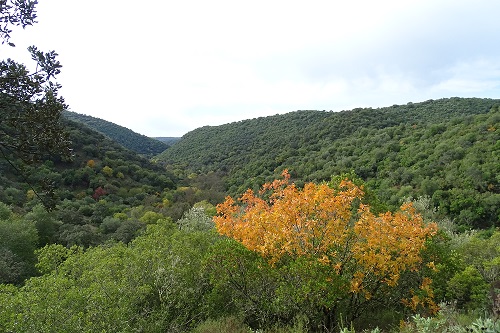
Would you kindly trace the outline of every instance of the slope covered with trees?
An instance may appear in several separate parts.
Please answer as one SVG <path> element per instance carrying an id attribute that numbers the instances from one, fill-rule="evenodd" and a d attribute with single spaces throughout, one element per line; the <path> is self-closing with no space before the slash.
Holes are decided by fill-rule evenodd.
<path id="1" fill-rule="evenodd" d="M 127 128 L 102 119 L 76 113 L 69 111 L 64 111 L 63 116 L 68 119 L 82 123 L 99 132 L 107 136 L 125 147 L 142 155 L 149 157 L 159 154 L 169 147 L 169 145 L 161 141 L 137 133 Z"/>
<path id="2" fill-rule="evenodd" d="M 127 243 L 138 235 L 149 224 L 161 219 L 179 219 L 183 213 L 197 202 L 203 201 L 206 197 L 202 191 L 196 192 L 188 188 L 178 188 L 178 180 L 175 176 L 132 151 L 125 148 L 99 133 L 81 124 L 66 120 L 64 126 L 71 142 L 72 156 L 71 160 L 63 160 L 57 157 L 49 158 L 38 164 L 26 164 L 14 155 L 8 155 L 10 160 L 0 158 L 0 208 L 7 211 L 4 215 L 5 229 L 1 227 L 3 240 L 0 244 L 0 265 L 2 271 L 0 282 L 21 283 L 26 277 L 35 272 L 34 265 L 36 261 L 33 250 L 44 245 L 56 243 L 70 247 L 74 245 L 85 247 L 94 246 L 109 241 L 120 241 Z M 51 208 L 48 212 L 45 207 Z"/>
<path id="3" fill-rule="evenodd" d="M 500 213 L 500 197 L 499 125 L 500 121 L 499 100 L 451 98 L 376 109 L 358 109 L 343 112 L 299 111 L 283 115 L 254 119 L 213 127 L 203 127 L 186 134 L 180 141 L 157 157 L 159 161 L 201 174 L 212 171 L 222 172 L 225 177 L 229 194 L 240 194 L 247 188 L 256 188 L 287 167 L 297 182 L 329 180 L 332 175 L 353 172 L 362 178 L 391 209 L 396 208 L 404 197 L 430 196 L 434 206 L 464 227 L 488 227 L 497 225 Z"/>

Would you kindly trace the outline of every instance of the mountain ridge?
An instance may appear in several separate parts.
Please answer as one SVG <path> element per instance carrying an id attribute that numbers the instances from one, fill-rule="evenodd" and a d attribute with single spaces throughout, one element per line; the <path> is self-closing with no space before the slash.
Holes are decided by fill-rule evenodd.
<path id="1" fill-rule="evenodd" d="M 152 157 L 162 152 L 169 147 L 169 144 L 133 131 L 127 128 L 102 119 L 69 111 L 63 111 L 63 117 L 81 123 L 107 136 L 116 142 L 129 149 L 147 157 Z"/>

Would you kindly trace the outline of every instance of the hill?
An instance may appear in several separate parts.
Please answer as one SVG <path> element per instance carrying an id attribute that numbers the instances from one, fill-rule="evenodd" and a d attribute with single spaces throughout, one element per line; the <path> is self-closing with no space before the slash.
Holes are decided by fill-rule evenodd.
<path id="1" fill-rule="evenodd" d="M 223 173 L 230 194 L 240 194 L 247 188 L 255 188 L 264 182 L 272 179 L 282 170 L 288 167 L 297 183 L 328 180 L 331 176 L 353 171 L 373 188 L 381 200 L 388 203 L 390 208 L 396 207 L 404 197 L 429 196 L 437 209 L 444 215 L 448 215 L 465 228 L 497 226 L 500 213 L 500 162 L 499 157 L 500 100 L 467 98 L 450 98 L 374 109 L 368 108 L 337 112 L 311 111 L 299 111 L 281 115 L 259 118 L 213 127 L 206 126 L 188 133 L 178 142 L 157 157 L 158 161 L 200 174 L 217 171 Z"/>
<path id="2" fill-rule="evenodd" d="M 180 137 L 155 137 L 154 139 L 158 140 L 165 143 L 170 146 L 181 139 Z"/>
<path id="3" fill-rule="evenodd" d="M 188 204 L 183 204 L 183 199 L 180 195 L 173 199 L 177 183 L 176 177 L 138 154 L 121 146 L 107 137 L 80 123 L 66 120 L 65 125 L 72 141 L 73 161 L 62 161 L 56 158 L 46 160 L 43 164 L 27 165 L 12 158 L 13 166 L 4 159 L 0 159 L 0 202 L 11 206 L 19 213 L 28 212 L 34 207 L 40 204 L 53 207 L 55 223 L 51 228 L 42 228 L 41 233 L 45 233 L 46 242 L 55 242 L 70 246 L 75 244 L 85 246 L 94 245 L 111 238 L 125 240 L 130 240 L 138 230 L 146 226 L 139 219 L 147 211 L 160 212 L 177 219 L 183 212 L 176 212 L 176 202 L 180 204 L 183 211 Z M 123 214 L 121 220 L 112 218 L 118 213 Z M 165 205 L 163 200 L 167 197 L 171 198 L 169 205 Z"/>
<path id="4" fill-rule="evenodd" d="M 157 140 L 135 132 L 129 129 L 107 121 L 102 119 L 76 113 L 69 111 L 65 111 L 63 114 L 64 117 L 71 120 L 82 123 L 99 132 L 107 136 L 123 146 L 140 154 L 149 157 L 159 154 L 169 147 L 169 145 L 159 140 Z"/>

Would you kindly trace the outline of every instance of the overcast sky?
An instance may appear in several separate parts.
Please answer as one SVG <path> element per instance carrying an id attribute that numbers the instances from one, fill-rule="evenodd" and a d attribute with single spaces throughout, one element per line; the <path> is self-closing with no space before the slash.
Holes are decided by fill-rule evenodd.
<path id="1" fill-rule="evenodd" d="M 55 50 L 63 67 L 57 81 L 63 85 L 61 92 L 72 111 L 108 120 L 149 136 L 181 136 L 191 130 L 206 125 L 218 125 L 235 121 L 305 109 L 342 111 L 358 107 L 380 107 L 454 96 L 500 98 L 500 0 L 443 1 L 435 0 L 404 1 L 368 0 L 320 1 L 154 0 L 38 0 L 38 24 L 25 30 L 16 29 L 11 37 L 17 48 L 1 46 L 2 58 L 11 57 L 22 62 L 28 62 L 27 46 L 34 44 L 44 51 Z"/>

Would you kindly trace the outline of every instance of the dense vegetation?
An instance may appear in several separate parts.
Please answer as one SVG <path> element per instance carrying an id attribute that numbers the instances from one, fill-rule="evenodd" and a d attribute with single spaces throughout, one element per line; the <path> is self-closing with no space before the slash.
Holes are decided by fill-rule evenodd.
<path id="1" fill-rule="evenodd" d="M 0 243 L 3 249 L 10 246 L 11 252 L 3 251 L 3 258 L 22 257 L 35 262 L 39 276 L 27 279 L 20 287 L 6 284 L 0 285 L 0 330 L 8 332 L 138 332 L 256 332 L 305 332 L 318 331 L 331 332 L 328 327 L 347 332 L 377 326 L 409 332 L 479 332 L 497 325 L 491 319 L 474 319 L 492 309 L 493 299 L 488 297 L 491 284 L 499 278 L 500 232 L 456 234 L 447 221 L 438 220 L 440 232 L 429 237 L 422 251 L 401 246 L 402 256 L 393 259 L 398 268 L 384 264 L 385 255 L 395 255 L 392 249 L 384 254 L 385 242 L 394 239 L 390 227 L 373 237 L 367 232 L 367 243 L 348 231 L 345 240 L 353 256 L 326 250 L 326 259 L 321 255 L 304 256 L 299 252 L 282 253 L 276 262 L 230 238 L 222 236 L 214 230 L 214 225 L 204 208 L 194 207 L 175 223 L 160 214 L 147 217 L 147 230 L 127 244 L 115 241 L 89 248 L 48 244 L 33 253 L 37 222 L 44 220 L 39 216 L 33 219 L 34 212 L 21 217 L 12 212 L 4 205 L 0 205 L 0 229 L 9 236 Z M 415 219 L 407 231 L 419 238 L 414 227 L 432 230 L 436 212 L 428 209 L 425 201 L 415 201 L 414 206 L 424 215 L 394 215 L 395 219 Z M 348 213 L 350 206 L 344 206 L 334 198 L 356 188 L 334 181 L 327 187 L 339 192 L 332 199 Z M 301 192 L 292 186 L 289 194 L 278 196 L 286 200 L 292 199 Z M 312 195 L 330 191 L 324 185 L 316 187 L 312 185 Z M 305 189 L 302 203 L 297 209 L 307 208 L 309 195 Z M 340 266 L 327 261 L 337 257 L 344 258 Z M 435 318 L 426 316 L 437 309 L 438 301 L 441 311 Z M 340 305 L 332 318 L 329 313 L 333 304 Z M 399 281 L 397 275 L 384 279 L 384 273 L 401 274 Z M 306 212 L 311 219 L 322 210 Z M 280 254 L 280 248 L 270 249 L 270 255 Z M 417 256 L 405 256 L 414 250 Z M 285 203 L 278 210 L 291 207 Z M 219 206 L 221 214 L 226 206 Z M 391 225 L 392 217 L 385 218 Z M 10 265 L 21 270 L 20 265 Z M 353 207 L 361 207 L 355 202 Z"/>
<path id="2" fill-rule="evenodd" d="M 7 161 L 1 160 L 0 229 L 3 236 L 0 242 L 0 331 L 71 332 L 119 331 L 168 332 L 248 332 L 259 329 L 269 332 L 331 331 L 352 325 L 358 329 L 379 327 L 406 332 L 423 332 L 427 329 L 464 331 L 497 324 L 478 316 L 494 312 L 499 303 L 494 287 L 500 277 L 499 231 L 495 230 L 460 233 L 450 216 L 433 207 L 430 195 L 412 201 L 416 211 L 408 205 L 377 217 L 389 207 L 371 188 L 374 179 L 363 180 L 353 172 L 330 178 L 328 184 L 309 183 L 292 170 L 296 185 L 287 186 L 287 181 L 278 180 L 266 185 L 257 197 L 246 193 L 247 216 L 239 217 L 239 208 L 228 201 L 218 207 L 217 232 L 212 221 L 215 204 L 223 202 L 226 191 L 222 180 L 225 175 L 219 172 L 196 173 L 171 165 L 161 168 L 82 124 L 66 121 L 65 126 L 73 144 L 72 161 L 52 158 L 39 165 L 23 165 L 24 180 Z M 486 150 L 495 157 L 497 140 L 489 149 L 480 143 L 490 144 L 496 131 L 498 108 L 492 107 L 486 112 L 448 126 L 463 135 L 457 139 L 468 138 L 466 129 L 485 130 L 475 144 L 480 153 L 476 165 L 482 169 Z M 422 135 L 412 126 L 417 136 L 400 138 L 401 143 L 417 147 L 417 143 L 436 144 L 422 136 L 429 130 L 423 125 Z M 221 216 L 229 217 L 228 212 L 237 212 L 231 224 L 240 234 L 220 226 Z M 430 228 L 433 222 L 438 222 L 438 232 L 414 233 L 419 228 Z M 53 199 L 56 209 L 47 212 L 39 203 Z M 440 128 L 432 138 L 446 137 L 447 128 Z M 255 219 L 247 230 L 237 226 L 241 218 L 248 223 Z M 283 219 L 290 221 L 292 228 L 278 227 Z M 266 237 L 268 228 L 278 228 L 283 234 L 272 232 Z M 415 236 L 410 242 L 415 252 L 410 254 L 407 240 Z M 381 149 L 390 143 L 379 139 Z M 353 146 L 362 148 L 364 140 Z M 426 318 L 439 309 L 437 316 Z M 347 176 L 353 183 L 342 182 Z"/>
<path id="3" fill-rule="evenodd" d="M 452 98 L 376 109 L 358 109 L 343 112 L 299 111 L 287 114 L 255 119 L 214 127 L 203 127 L 186 134 L 180 141 L 157 157 L 159 161 L 198 173 L 217 171 L 225 176 L 229 194 L 241 194 L 248 188 L 256 188 L 274 177 L 285 168 L 291 170 L 293 178 L 299 183 L 328 180 L 332 175 L 353 172 L 365 180 L 370 187 L 390 209 L 395 209 L 405 197 L 431 196 L 433 204 L 443 215 L 447 215 L 464 228 L 497 226 L 500 213 L 500 164 L 499 147 L 500 100 Z"/>
<path id="4" fill-rule="evenodd" d="M 500 332 L 500 269 L 499 192 L 499 104 L 497 100 L 451 99 L 377 109 L 360 109 L 338 113 L 303 111 L 192 131 L 159 158 L 165 167 L 143 158 L 154 151 L 148 144 L 143 157 L 79 122 L 59 119 L 66 106 L 53 79 L 61 67 L 54 51 L 44 53 L 31 46 L 30 53 L 38 65 L 35 73 L 9 59 L 0 63 L 0 317 L 0 332 L 351 332 L 357 330 L 407 332 Z M 37 1 L 5 1 L 0 8 L 0 40 L 10 45 L 11 26 L 27 26 L 35 23 Z M 121 133 L 134 147 L 143 139 L 109 125 L 106 130 Z M 236 200 L 226 193 L 242 195 Z"/>
<path id="5" fill-rule="evenodd" d="M 63 116 L 68 119 L 82 123 L 95 130 L 107 136 L 118 143 L 129 149 L 147 157 L 152 157 L 164 151 L 169 145 L 161 141 L 136 133 L 129 129 L 107 121 L 102 119 L 76 113 L 69 111 L 64 111 Z"/>
<path id="6" fill-rule="evenodd" d="M 41 164 L 25 164 L 14 156 L 10 156 L 10 161 L 0 159 L 0 202 L 10 207 L 15 214 L 7 220 L 19 221 L 19 225 L 14 224 L 2 233 L 2 238 L 7 239 L 12 237 L 13 241 L 2 247 L 5 257 L 0 257 L 0 265 L 3 271 L 0 275 L 0 283 L 10 283 L 21 284 L 26 277 L 35 274 L 34 264 L 36 260 L 32 249 L 55 243 L 70 247 L 74 245 L 85 247 L 94 246 L 111 240 L 128 243 L 149 224 L 161 218 L 177 220 L 182 214 L 196 203 L 206 200 L 219 200 L 223 195 L 180 186 L 176 177 L 144 158 L 114 142 L 101 134 L 81 124 L 66 120 L 65 126 L 73 147 L 73 156 L 71 161 L 56 158 L 48 159 Z M 19 231 L 27 218 L 35 229 L 25 229 L 26 239 Z M 19 250 L 23 255 L 10 255 Z M 46 211 L 44 207 L 53 207 L 53 211 Z"/>

